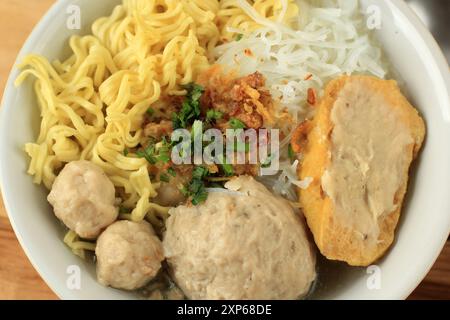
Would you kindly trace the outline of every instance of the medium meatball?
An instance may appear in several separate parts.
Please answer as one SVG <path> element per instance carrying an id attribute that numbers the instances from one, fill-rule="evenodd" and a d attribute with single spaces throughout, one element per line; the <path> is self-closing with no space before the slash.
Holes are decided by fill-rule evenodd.
<path id="1" fill-rule="evenodd" d="M 171 207 L 176 206 L 180 204 L 186 200 L 186 198 L 183 194 L 178 186 L 172 183 L 161 182 L 161 186 L 157 190 L 157 195 L 152 201 L 162 206 Z"/>
<path id="2" fill-rule="evenodd" d="M 95 253 L 97 258 L 97 277 L 99 282 L 104 285 L 120 289 L 133 290 L 140 288 L 150 281 L 159 272 L 164 256 L 161 241 L 157 238 L 151 225 L 145 221 L 139 222 L 123 221 L 116 222 L 110 226 L 102 233 L 98 239 Z"/>
<path id="3" fill-rule="evenodd" d="M 230 181 L 224 186 L 230 190 L 222 193 L 210 193 L 206 202 L 197 206 L 181 206 L 171 209 L 163 242 L 166 257 L 175 281 L 190 299 L 295 299 L 304 296 L 308 291 L 315 277 L 315 255 L 306 233 L 304 223 L 286 200 L 275 196 L 260 183 L 248 176 L 242 176 Z"/>
<path id="4" fill-rule="evenodd" d="M 116 220 L 118 215 L 118 209 L 114 206 L 115 200 L 115 189 L 113 184 L 100 167 L 88 161 L 75 161 L 67 164 L 56 178 L 51 191 L 47 199 L 53 207 L 55 215 L 70 229 L 77 233 L 80 237 L 88 239 L 93 239 L 97 237 L 101 231 Z"/>

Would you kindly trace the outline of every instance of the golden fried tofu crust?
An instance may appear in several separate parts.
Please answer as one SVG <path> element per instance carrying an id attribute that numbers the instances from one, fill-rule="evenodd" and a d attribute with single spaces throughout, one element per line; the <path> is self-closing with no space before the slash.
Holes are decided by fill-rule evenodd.
<path id="1" fill-rule="evenodd" d="M 317 245 L 323 255 L 328 259 L 344 261 L 353 266 L 366 266 L 371 264 L 382 256 L 393 242 L 395 229 L 399 218 L 405 194 L 407 189 L 409 169 L 412 162 L 416 157 L 422 145 L 425 134 L 425 125 L 417 111 L 402 94 L 395 81 L 389 81 L 367 76 L 342 76 L 328 84 L 323 98 L 318 106 L 303 152 L 303 160 L 299 170 L 300 179 L 311 177 L 313 181 L 308 188 L 299 191 L 300 203 Z M 338 149 L 333 134 L 336 125 L 332 116 L 336 101 L 342 97 L 345 87 L 351 85 L 361 91 L 358 99 L 347 100 L 362 104 L 371 102 L 373 97 L 382 102 L 395 117 L 395 122 L 404 129 L 409 138 L 401 150 L 402 160 L 397 191 L 393 194 L 395 208 L 391 211 L 373 217 L 377 237 L 376 241 L 369 241 L 366 235 L 361 233 L 356 222 L 359 212 L 353 212 L 337 213 L 338 201 L 343 199 L 332 198 L 324 189 L 324 175 L 330 167 L 332 162 L 333 148 Z M 381 179 L 388 178 L 389 173 L 385 169 L 381 174 Z M 372 190 L 368 189 L 366 196 L 370 198 Z M 336 193 L 341 197 L 344 193 L 337 189 Z M 341 125 L 340 131 L 345 131 L 346 126 Z M 368 117 L 365 121 L 369 122 L 373 120 Z M 386 137 L 389 138 L 389 132 L 385 132 Z M 386 130 L 381 126 L 378 130 Z M 375 114 L 369 110 L 368 114 Z"/>

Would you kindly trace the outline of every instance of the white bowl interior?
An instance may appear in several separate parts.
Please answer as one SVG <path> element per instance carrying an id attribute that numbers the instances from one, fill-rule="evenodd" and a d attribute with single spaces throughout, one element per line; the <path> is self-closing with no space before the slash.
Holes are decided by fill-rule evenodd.
<path id="1" fill-rule="evenodd" d="M 371 276 L 365 268 L 351 268 L 341 263 L 319 262 L 319 280 L 312 298 L 332 299 L 400 299 L 408 296 L 426 274 L 435 260 L 448 236 L 450 225 L 450 200 L 447 194 L 450 189 L 450 146 L 444 143 L 450 135 L 449 77 L 447 64 L 433 39 L 403 2 L 399 0 L 362 0 L 362 10 L 375 3 L 381 9 L 383 24 L 376 34 L 384 47 L 386 54 L 404 82 L 405 92 L 424 117 L 427 124 L 427 139 L 420 159 L 416 162 L 407 200 L 398 229 L 395 244 L 386 256 L 376 264 L 380 267 L 381 285 L 379 289 L 372 290 L 366 285 Z M 0 143 L 2 147 L 0 168 L 2 191 L 6 207 L 18 238 L 34 266 L 53 290 L 63 299 L 135 299 L 136 295 L 104 287 L 96 282 L 94 265 L 75 257 L 62 242 L 64 229 L 54 216 L 46 198 L 46 192 L 43 187 L 32 184 L 32 179 L 26 174 L 28 160 L 23 150 L 24 143 L 35 140 L 39 126 L 39 113 L 31 81 L 16 89 L 12 83 L 19 73 L 15 68 L 12 73 L 5 91 L 0 129 Z M 18 61 L 27 53 L 39 53 L 51 59 L 67 57 L 69 53 L 68 40 L 72 34 L 88 34 L 90 26 L 95 19 L 110 13 L 119 0 L 79 0 L 75 1 L 63 0 L 56 4 L 33 32 L 19 56 Z M 67 7 L 74 4 L 81 7 L 83 29 L 75 32 L 66 28 Z M 81 270 L 81 290 L 71 290 L 66 284 L 68 278 L 67 267 L 77 265 Z"/>

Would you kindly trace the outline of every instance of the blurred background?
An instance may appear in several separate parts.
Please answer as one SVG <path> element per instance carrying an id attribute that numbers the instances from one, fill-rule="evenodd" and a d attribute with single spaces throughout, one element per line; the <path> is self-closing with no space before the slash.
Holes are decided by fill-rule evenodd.
<path id="1" fill-rule="evenodd" d="M 427 27 L 430 30 L 441 47 L 449 63 L 450 61 L 450 0 L 405 0 L 413 10 L 420 18 Z"/>
<path id="2" fill-rule="evenodd" d="M 31 265 L 20 246 L 8 220 L 2 201 L 0 196 L 0 299 L 57 299 L 56 295 L 50 290 Z M 0 38 L 2 42 L 0 49 L 0 99 L 3 94 L 3 89 L 20 48 L 35 25 L 56 0 L 0 0 Z M 450 60 L 450 0 L 405 0 L 422 20 L 431 31 L 441 46 L 449 62 Z M 410 299 L 445 299 L 450 300 L 450 242 L 447 243 L 440 256 L 427 276 L 417 289 L 411 294 Z"/>

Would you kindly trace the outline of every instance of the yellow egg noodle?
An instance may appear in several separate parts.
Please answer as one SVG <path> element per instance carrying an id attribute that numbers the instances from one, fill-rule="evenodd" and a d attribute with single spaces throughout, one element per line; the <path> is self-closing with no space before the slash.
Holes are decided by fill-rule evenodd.
<path id="1" fill-rule="evenodd" d="M 123 188 L 125 195 L 122 206 L 131 209 L 132 213 L 120 216 L 137 222 L 145 218 L 155 225 L 160 227 L 168 213 L 168 209 L 151 202 L 150 198 L 156 197 L 158 184 L 151 183 L 146 160 L 131 153 L 125 156 L 124 150 L 134 148 L 145 141 L 142 126 L 144 115 L 150 106 L 157 108 L 157 102 L 162 95 L 182 95 L 186 92 L 180 86 L 191 82 L 213 62 L 210 53 L 218 43 L 232 39 L 235 27 L 250 32 L 259 26 L 238 7 L 239 0 L 123 0 L 122 5 L 117 6 L 110 16 L 98 19 L 92 26 L 92 35 L 71 37 L 69 45 L 74 54 L 65 61 L 49 62 L 46 58 L 36 55 L 27 55 L 19 67 L 23 69 L 15 84 L 20 86 L 30 74 L 36 78 L 34 86 L 41 114 L 40 132 L 36 142 L 26 144 L 25 149 L 31 159 L 28 172 L 37 184 L 43 184 L 50 190 L 59 170 L 68 162 L 82 159 L 91 161 L 102 168 L 117 188 Z M 249 2 L 262 16 L 278 21 L 285 22 L 299 11 L 293 0 L 257 0 Z M 81 243 L 73 232 L 69 232 L 64 241 L 79 255 L 85 249 L 93 250 L 91 243 Z"/>
<path id="2" fill-rule="evenodd" d="M 221 27 L 221 40 L 232 41 L 238 32 L 249 33 L 259 28 L 260 26 L 257 22 L 245 13 L 240 4 L 242 0 L 222 0 L 220 3 L 220 9 L 218 13 L 218 20 Z M 281 1 L 277 0 L 257 0 L 252 2 L 252 6 L 261 17 L 277 22 L 288 24 L 292 19 L 294 17 L 298 16 L 299 9 L 294 0 Z"/>
<path id="3" fill-rule="evenodd" d="M 71 249 L 73 253 L 81 258 L 85 259 L 86 254 L 86 250 L 89 251 L 95 251 L 96 244 L 94 243 L 89 242 L 85 241 L 80 241 L 79 237 L 78 236 L 74 231 L 70 230 L 71 231 L 68 231 L 63 240 L 66 245 Z"/>

